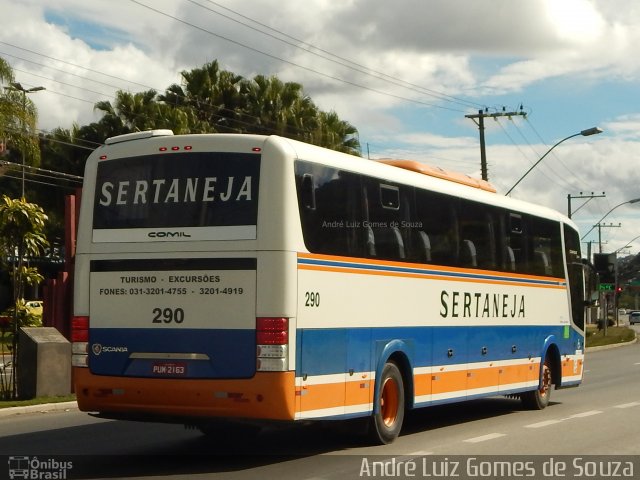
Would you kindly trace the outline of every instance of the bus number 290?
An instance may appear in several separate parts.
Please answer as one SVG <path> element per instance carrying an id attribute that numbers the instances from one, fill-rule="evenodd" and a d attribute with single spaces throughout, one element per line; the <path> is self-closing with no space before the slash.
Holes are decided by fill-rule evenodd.
<path id="1" fill-rule="evenodd" d="M 305 292 L 305 306 L 308 307 L 319 307 L 320 305 L 320 296 L 319 292 Z"/>
<path id="2" fill-rule="evenodd" d="M 168 308 L 154 308 L 153 313 L 154 317 L 153 318 L 152 323 L 176 323 L 181 324 L 184 320 L 184 310 L 181 308 L 174 308 L 176 309 Z"/>

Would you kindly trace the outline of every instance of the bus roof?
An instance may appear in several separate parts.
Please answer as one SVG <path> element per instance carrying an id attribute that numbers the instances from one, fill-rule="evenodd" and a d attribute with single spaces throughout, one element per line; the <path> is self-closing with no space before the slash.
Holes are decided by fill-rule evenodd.
<path id="1" fill-rule="evenodd" d="M 416 161 L 408 160 L 380 159 L 378 162 L 417 172 L 430 176 L 455 182 L 494 193 L 496 193 L 496 188 L 488 182 L 484 180 L 474 178 L 462 173 L 456 172 L 448 171 L 436 166 L 427 165 Z"/>

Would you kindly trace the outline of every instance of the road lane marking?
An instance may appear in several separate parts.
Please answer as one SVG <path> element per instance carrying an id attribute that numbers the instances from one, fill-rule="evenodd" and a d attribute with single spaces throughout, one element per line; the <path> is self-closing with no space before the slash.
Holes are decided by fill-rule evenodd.
<path id="1" fill-rule="evenodd" d="M 525 428 L 539 428 L 544 427 L 562 422 L 564 420 L 561 419 L 557 420 L 549 420 L 536 423 L 527 425 L 525 425 Z"/>
<path id="2" fill-rule="evenodd" d="M 629 408 L 637 406 L 640 406 L 640 402 L 632 402 L 624 404 L 616 405 L 612 408 L 614 408 L 622 409 Z"/>
<path id="3" fill-rule="evenodd" d="M 471 443 L 478 443 L 506 436 L 506 434 L 498 433 L 492 433 L 490 434 L 489 434 L 464 440 L 464 442 Z"/>
<path id="4" fill-rule="evenodd" d="M 527 425 L 525 425 L 525 428 L 540 428 L 560 423 L 566 420 L 577 418 L 582 418 L 591 416 L 603 413 L 602 411 L 594 410 L 591 411 L 583 412 L 572 415 L 566 418 L 548 420 Z"/>
<path id="5" fill-rule="evenodd" d="M 566 419 L 581 418 L 587 417 L 603 413 L 603 411 L 593 410 L 576 414 L 572 415 Z"/>

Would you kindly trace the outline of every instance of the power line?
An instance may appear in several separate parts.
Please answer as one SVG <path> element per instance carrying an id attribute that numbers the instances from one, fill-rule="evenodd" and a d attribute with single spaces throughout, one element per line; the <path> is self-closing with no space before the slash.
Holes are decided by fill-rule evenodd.
<path id="1" fill-rule="evenodd" d="M 382 95 L 401 100 L 436 108 L 458 112 L 464 112 L 460 110 L 432 103 L 409 98 L 399 95 L 394 94 L 370 87 L 323 72 L 296 63 L 261 50 L 257 49 L 238 41 L 224 36 L 211 31 L 152 7 L 144 4 L 136 0 L 129 0 L 129 1 L 154 12 L 161 15 L 225 41 L 267 57 L 304 70 L 329 79 L 333 80 Z"/>
<path id="2" fill-rule="evenodd" d="M 293 41 L 286 40 L 275 35 L 247 24 L 222 13 L 218 12 L 199 3 L 194 0 L 186 0 L 191 3 L 200 7 L 210 12 L 281 42 L 310 54 L 345 67 L 357 72 L 370 76 L 413 91 L 435 97 L 437 99 L 459 104 L 466 107 L 483 107 L 480 104 L 457 97 L 409 82 L 376 70 L 321 48 L 285 33 L 229 8 L 219 4 L 211 0 L 206 0 L 207 2 L 276 33 L 281 36 L 289 39 Z"/>
<path id="3" fill-rule="evenodd" d="M 57 83 L 94 93 L 113 99 L 117 99 L 117 96 L 105 94 L 99 92 L 95 92 L 86 88 L 68 84 L 52 78 L 14 68 L 14 70 L 25 73 Z M 20 59 L 43 67 L 52 69 L 87 80 L 103 84 L 120 91 L 122 91 L 119 87 L 100 82 L 80 75 L 69 73 L 63 70 L 26 59 L 9 54 L 2 54 Z M 48 93 L 51 93 L 66 97 L 95 105 L 96 102 L 80 98 L 50 89 L 48 89 Z M 250 128 L 255 126 L 254 124 L 235 118 L 233 118 L 234 123 L 243 126 Z M 245 132 L 242 129 L 225 126 L 218 126 L 229 131 L 241 133 Z M 262 121 L 261 118 L 245 113 L 241 113 L 244 118 Z M 163 89 L 141 84 L 137 84 L 149 90 L 152 90 L 158 92 Z M 223 119 L 227 119 L 226 116 L 210 112 L 209 115 L 214 118 Z M 287 127 L 301 134 L 305 133 L 308 131 L 292 126 Z M 278 129 L 263 125 L 263 127 L 266 131 L 270 131 L 274 133 L 279 133 Z M 172 95 L 184 100 L 190 100 L 189 97 L 171 92 Z M 210 103 L 202 103 L 201 101 L 200 105 L 215 108 L 218 106 Z M 144 114 L 137 115 L 129 112 L 133 118 L 144 118 Z M 44 55 L 42 56 L 65 63 L 67 62 Z M 30 50 L 26 50 L 37 55 L 42 55 Z M 10 45 L 16 48 L 20 49 L 21 47 Z M 129 81 L 125 79 L 119 79 L 125 82 Z M 83 67 L 71 64 L 80 68 L 85 68 Z M 165 93 L 168 90 L 164 89 Z M 95 72 L 95 70 L 89 70 Z"/>
<path id="4" fill-rule="evenodd" d="M 545 162 L 537 171 L 561 188 L 571 190 L 576 188 L 576 186 L 570 182 L 568 178 L 556 172 L 551 163 Z M 537 161 L 542 155 L 536 150 L 524 133 L 515 122 L 511 121 L 520 136 L 534 154 Z M 551 171 L 552 175 L 550 176 L 545 173 L 544 169 L 547 169 Z M 527 159 L 531 164 L 535 163 L 535 159 L 534 161 Z M 563 184 L 557 182 L 556 179 L 559 179 Z M 555 155 L 554 151 L 551 155 Z"/>

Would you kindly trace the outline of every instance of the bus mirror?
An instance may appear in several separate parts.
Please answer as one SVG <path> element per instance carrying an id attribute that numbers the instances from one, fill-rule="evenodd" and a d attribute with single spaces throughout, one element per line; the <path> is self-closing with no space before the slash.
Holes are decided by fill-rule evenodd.
<path id="1" fill-rule="evenodd" d="M 585 282 L 585 307 L 594 307 L 599 305 L 599 285 L 597 272 L 593 264 L 587 259 L 582 259 Z"/>

